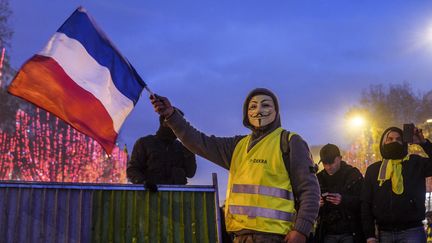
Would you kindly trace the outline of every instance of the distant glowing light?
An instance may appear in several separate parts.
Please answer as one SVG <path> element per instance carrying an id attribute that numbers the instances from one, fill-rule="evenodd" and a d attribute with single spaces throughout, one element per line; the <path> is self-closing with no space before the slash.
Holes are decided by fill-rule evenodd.
<path id="1" fill-rule="evenodd" d="M 426 51 L 427 50 L 428 52 L 432 51 L 432 20 L 427 21 L 429 22 L 422 24 L 424 25 L 419 25 L 419 27 L 417 31 L 417 35 L 413 38 L 414 42 L 412 47 L 414 48 L 414 51 L 422 50 Z"/>
<path id="2" fill-rule="evenodd" d="M 432 24 L 430 25 L 429 26 L 426 31 L 426 39 L 428 43 L 432 43 Z"/>
<path id="3" fill-rule="evenodd" d="M 360 116 L 354 116 L 354 117 L 350 119 L 350 125 L 353 127 L 358 127 L 356 128 L 362 127 L 364 126 L 366 122 L 364 118 Z"/>
<path id="4" fill-rule="evenodd" d="M 432 123 L 432 119 L 428 119 L 427 118 L 426 123 Z"/>

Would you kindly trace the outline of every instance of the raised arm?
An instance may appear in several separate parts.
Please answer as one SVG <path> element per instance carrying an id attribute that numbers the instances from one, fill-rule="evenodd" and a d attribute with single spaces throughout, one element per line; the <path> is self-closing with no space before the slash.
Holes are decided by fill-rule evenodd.
<path id="1" fill-rule="evenodd" d="M 423 173 L 425 177 L 427 177 L 432 176 L 432 143 L 427 139 L 425 139 L 423 134 L 422 129 L 415 128 L 414 132 L 413 143 L 418 145 L 422 147 L 423 151 L 426 153 L 427 157 L 428 158 L 420 157 L 419 156 L 420 166 L 417 167 L 423 172 Z"/>
<path id="2" fill-rule="evenodd" d="M 229 169 L 231 158 L 237 143 L 244 136 L 224 137 L 209 136 L 195 129 L 190 123 L 185 120 L 183 116 L 172 107 L 168 99 L 164 97 L 156 96 L 158 97 L 150 97 L 152 103 L 156 112 L 165 117 L 166 124 L 170 127 L 184 146 L 192 152 L 201 156 L 227 169 Z"/>

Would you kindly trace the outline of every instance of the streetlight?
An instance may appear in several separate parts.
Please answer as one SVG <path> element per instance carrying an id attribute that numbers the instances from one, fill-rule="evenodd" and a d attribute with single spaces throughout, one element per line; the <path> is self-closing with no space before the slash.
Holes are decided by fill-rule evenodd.
<path id="1" fill-rule="evenodd" d="M 364 127 L 364 126 L 366 122 L 365 118 L 359 115 L 356 115 L 352 117 L 349 121 L 350 127 L 355 128 L 360 128 Z"/>

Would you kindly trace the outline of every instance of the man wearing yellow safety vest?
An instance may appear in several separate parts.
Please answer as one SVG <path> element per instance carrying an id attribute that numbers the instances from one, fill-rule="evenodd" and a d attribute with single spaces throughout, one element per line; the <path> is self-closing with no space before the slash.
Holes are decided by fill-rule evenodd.
<path id="1" fill-rule="evenodd" d="M 167 98 L 154 95 L 150 98 L 156 112 L 164 116 L 166 123 L 189 150 L 229 170 L 229 176 L 227 189 L 225 214 L 227 231 L 235 235 L 234 242 L 287 242 L 292 243 L 305 242 L 311 230 L 318 213 L 320 195 L 319 188 L 308 146 L 300 136 L 286 131 L 281 128 L 278 100 L 272 92 L 266 89 L 261 88 L 252 90 L 246 99 L 243 108 L 243 124 L 253 131 L 247 136 L 224 137 L 208 136 L 192 127 L 171 105 Z"/>

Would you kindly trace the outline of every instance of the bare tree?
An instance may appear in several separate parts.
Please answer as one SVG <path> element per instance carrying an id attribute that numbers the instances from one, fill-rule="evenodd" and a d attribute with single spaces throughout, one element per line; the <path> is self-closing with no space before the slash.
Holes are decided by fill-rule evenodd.
<path id="1" fill-rule="evenodd" d="M 0 59 L 2 54 L 4 54 L 1 65 L 0 72 L 0 130 L 8 132 L 13 133 L 15 129 L 15 115 L 19 108 L 28 110 L 31 106 L 26 102 L 14 96 L 7 93 L 6 89 L 7 85 L 15 74 L 16 72 L 10 65 L 9 57 L 8 52 L 11 46 L 11 39 L 13 35 L 13 31 L 9 24 L 9 20 L 12 15 L 8 0 L 0 0 Z"/>

